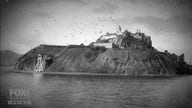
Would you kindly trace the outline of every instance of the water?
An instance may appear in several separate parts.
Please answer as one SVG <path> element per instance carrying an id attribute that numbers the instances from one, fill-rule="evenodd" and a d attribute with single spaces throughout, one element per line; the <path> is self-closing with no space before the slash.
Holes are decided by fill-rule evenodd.
<path id="1" fill-rule="evenodd" d="M 60 108 L 123 108 L 171 108 L 192 108 L 192 76 L 172 77 L 141 77 L 119 76 L 94 76 L 86 75 L 78 76 L 70 75 L 72 76 L 60 75 L 47 75 L 37 74 L 21 73 L 5 72 L 1 72 L 1 104 L 6 105 L 10 97 L 9 92 L 10 89 L 29 89 L 30 93 L 29 99 L 32 103 L 28 105 L 9 105 L 9 107 L 27 107 L 32 108 L 36 107 L 43 108 L 51 108 L 55 107 Z"/>

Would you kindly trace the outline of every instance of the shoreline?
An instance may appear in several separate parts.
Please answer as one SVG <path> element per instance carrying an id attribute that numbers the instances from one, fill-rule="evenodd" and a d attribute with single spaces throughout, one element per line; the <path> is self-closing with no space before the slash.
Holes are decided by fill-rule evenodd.
<path id="1" fill-rule="evenodd" d="M 168 77 L 183 76 L 187 76 L 189 75 L 185 75 L 169 74 L 157 75 L 153 74 L 143 75 L 136 75 L 120 74 L 115 74 L 107 73 L 109 74 L 103 73 L 90 73 L 86 72 L 88 73 L 78 72 L 42 72 L 28 71 L 14 70 L 10 70 L 10 72 L 21 73 L 37 74 L 53 75 L 62 75 L 77 76 L 129 76 L 140 77 L 144 76 L 142 77 L 148 77 L 146 76 L 153 77 Z"/>

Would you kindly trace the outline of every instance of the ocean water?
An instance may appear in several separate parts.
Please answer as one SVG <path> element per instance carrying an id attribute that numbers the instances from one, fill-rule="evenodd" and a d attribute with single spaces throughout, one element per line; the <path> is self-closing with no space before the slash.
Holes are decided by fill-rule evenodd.
<path id="1" fill-rule="evenodd" d="M 107 76 L 75 75 L 53 75 L 21 73 L 5 72 L 1 72 L 1 106 L 5 107 L 30 108 L 192 108 L 192 76 L 175 76 L 169 77 L 171 76 L 153 76 L 138 77 L 124 76 Z M 22 100 L 26 100 L 31 101 L 31 104 L 12 104 L 8 103 L 11 99 L 10 90 L 28 90 L 28 95 L 31 95 Z M 13 98 L 16 100 L 18 98 Z"/>

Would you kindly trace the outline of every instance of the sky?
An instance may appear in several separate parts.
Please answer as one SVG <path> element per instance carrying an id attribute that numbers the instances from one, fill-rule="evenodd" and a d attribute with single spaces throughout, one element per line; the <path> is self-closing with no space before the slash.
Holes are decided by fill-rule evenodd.
<path id="1" fill-rule="evenodd" d="M 186 61 L 189 62 L 192 60 L 192 43 L 191 45 L 192 37 L 192 0 L 1 0 L 1 50 L 11 50 L 20 54 L 24 54 L 31 49 L 41 44 L 64 45 L 75 44 L 79 44 L 83 43 L 87 45 L 92 42 L 107 32 L 116 32 L 119 25 L 123 30 L 127 29 L 127 30 L 135 33 L 138 28 L 147 35 L 151 36 L 152 44 L 157 50 L 162 51 L 167 50 L 171 53 L 175 53 L 178 55 L 185 53 Z"/>

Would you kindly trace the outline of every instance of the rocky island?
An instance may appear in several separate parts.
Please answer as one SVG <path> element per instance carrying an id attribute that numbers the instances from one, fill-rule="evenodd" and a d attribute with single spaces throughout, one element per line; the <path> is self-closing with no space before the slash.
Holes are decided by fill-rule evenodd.
<path id="1" fill-rule="evenodd" d="M 152 46 L 152 42 L 150 36 L 148 36 L 138 30 L 136 33 L 131 33 L 130 31 L 126 30 L 122 32 L 120 26 L 118 31 L 114 33 L 107 33 L 101 36 L 96 41 L 91 43 L 87 46 L 83 44 L 79 45 L 59 46 L 55 45 L 40 45 L 34 48 L 22 56 L 17 62 L 13 70 L 29 71 L 33 71 L 42 72 L 40 71 L 49 72 L 59 72 L 82 73 L 97 73 L 114 74 L 137 75 L 161 75 L 184 74 L 192 74 L 191 70 L 191 66 L 187 64 L 184 60 L 184 54 L 177 56 L 179 55 L 169 53 L 167 50 L 165 52 L 161 52 L 156 49 Z"/>

